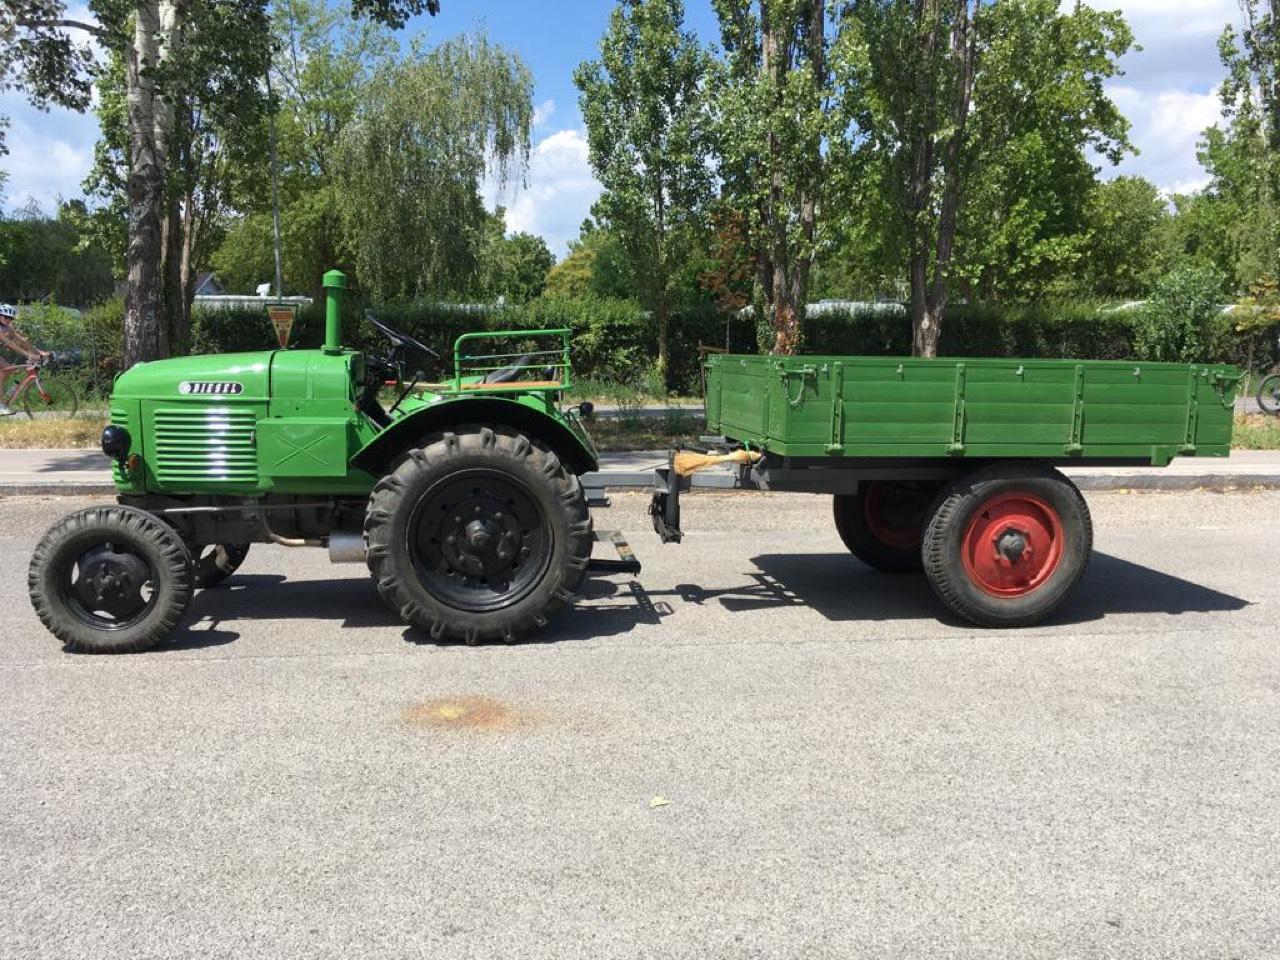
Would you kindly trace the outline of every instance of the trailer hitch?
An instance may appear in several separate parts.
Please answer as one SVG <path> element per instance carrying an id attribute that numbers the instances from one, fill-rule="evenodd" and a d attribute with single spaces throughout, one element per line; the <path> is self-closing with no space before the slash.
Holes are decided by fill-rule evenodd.
<path id="1" fill-rule="evenodd" d="M 680 527 L 680 495 L 682 483 L 687 483 L 688 479 L 680 476 L 669 460 L 668 466 L 657 468 L 655 472 L 655 489 L 650 503 L 649 510 L 655 531 L 663 543 L 680 543 L 684 535 Z"/>

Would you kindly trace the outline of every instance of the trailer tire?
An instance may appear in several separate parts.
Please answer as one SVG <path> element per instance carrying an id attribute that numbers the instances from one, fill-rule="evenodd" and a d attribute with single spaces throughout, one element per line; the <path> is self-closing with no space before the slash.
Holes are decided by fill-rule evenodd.
<path id="1" fill-rule="evenodd" d="M 571 602 L 585 575 L 592 547 L 592 521 L 579 479 L 565 469 L 554 453 L 541 443 L 507 428 L 477 426 L 444 433 L 408 453 L 400 465 L 376 484 L 366 513 L 367 562 L 380 594 L 410 624 L 436 640 L 459 639 L 471 643 L 500 639 L 511 643 L 540 627 Z"/>
<path id="2" fill-rule="evenodd" d="M 42 623 L 72 651 L 92 653 L 127 653 L 150 649 L 164 640 L 181 621 L 194 592 L 191 555 L 177 532 L 156 517 L 135 508 L 119 505 L 87 508 L 67 516 L 52 527 L 36 547 L 29 567 L 28 584 L 31 602 Z"/>
<path id="3" fill-rule="evenodd" d="M 1066 599 L 1083 577 L 1092 549 L 1093 532 L 1088 507 L 1076 486 L 1058 470 L 1035 464 L 994 464 L 957 479 L 940 493 L 925 531 L 922 555 L 925 572 L 936 594 L 951 611 L 976 625 L 1001 628 L 1030 626 L 1046 618 Z"/>
<path id="4" fill-rule="evenodd" d="M 878 571 L 893 574 L 918 573 L 922 568 L 921 548 L 924 526 L 928 518 L 930 505 L 937 492 L 935 485 L 922 483 L 877 480 L 861 484 L 856 494 L 836 494 L 833 499 L 833 510 L 836 528 L 844 544 L 857 559 Z"/>

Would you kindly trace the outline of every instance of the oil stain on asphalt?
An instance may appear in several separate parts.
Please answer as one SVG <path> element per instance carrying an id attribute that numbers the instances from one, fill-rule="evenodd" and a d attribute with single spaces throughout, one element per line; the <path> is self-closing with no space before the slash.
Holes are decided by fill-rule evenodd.
<path id="1" fill-rule="evenodd" d="M 408 725 L 419 728 L 454 730 L 501 731 L 529 725 L 535 720 L 534 716 L 518 712 L 498 699 L 482 696 L 463 696 L 428 700 L 407 706 L 403 712 L 403 719 Z"/>

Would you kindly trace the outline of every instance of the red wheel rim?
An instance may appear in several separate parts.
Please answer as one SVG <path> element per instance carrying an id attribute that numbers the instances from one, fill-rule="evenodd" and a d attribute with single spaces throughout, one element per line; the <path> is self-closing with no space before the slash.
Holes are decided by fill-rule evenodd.
<path id="1" fill-rule="evenodd" d="M 893 519 L 905 519 L 892 516 L 903 511 L 893 509 L 892 496 L 885 496 L 888 485 L 882 482 L 873 482 L 868 485 L 863 501 L 865 522 L 868 530 L 877 540 L 891 547 L 907 549 L 920 546 L 922 539 L 922 523 L 905 526 L 894 524 Z M 886 516 L 886 507 L 890 508 L 890 515 Z"/>
<path id="2" fill-rule="evenodd" d="M 998 494 L 981 505 L 968 526 L 962 545 L 962 553 L 965 570 L 972 582 L 985 593 L 998 598 L 1017 598 L 1030 594 L 1045 584 L 1053 575 L 1062 559 L 1064 544 L 1063 526 L 1057 511 L 1040 497 L 1023 491 Z"/>

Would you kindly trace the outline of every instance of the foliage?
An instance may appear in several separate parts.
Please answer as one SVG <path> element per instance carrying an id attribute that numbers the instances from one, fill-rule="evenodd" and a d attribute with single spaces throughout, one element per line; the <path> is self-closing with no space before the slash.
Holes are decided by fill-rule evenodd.
<path id="1" fill-rule="evenodd" d="M 1053 292 L 1054 282 L 1075 269 L 1089 245 L 1085 214 L 1095 186 L 1094 153 L 1115 161 L 1128 146 L 1127 123 L 1105 93 L 1103 83 L 1118 73 L 1117 62 L 1133 41 L 1121 15 L 1077 4 L 1066 9 L 1055 0 L 1003 0 L 999 3 L 913 3 L 906 0 L 855 0 L 848 4 L 832 57 L 846 123 L 854 133 L 840 143 L 845 194 L 867 198 L 866 203 L 845 204 L 844 243 L 875 266 L 860 278 L 864 289 L 879 278 L 910 283 L 915 352 L 933 354 L 952 284 L 972 299 L 1027 299 Z"/>
<path id="2" fill-rule="evenodd" d="M 601 60 L 581 64 L 574 75 L 588 134 L 591 165 L 604 190 L 593 212 L 619 241 L 631 264 L 641 299 L 656 320 L 660 376 L 668 366 L 669 329 L 675 278 L 700 241 L 704 212 L 712 198 L 712 172 L 708 165 L 710 145 L 705 121 L 704 84 L 711 60 L 695 36 L 683 29 L 683 0 L 620 0 L 601 43 Z"/>
<path id="3" fill-rule="evenodd" d="M 339 143 L 336 174 L 340 208 L 360 284 L 374 299 L 402 300 L 464 292 L 476 282 L 487 215 L 478 188 L 491 167 L 501 184 L 525 167 L 530 147 L 532 77 L 520 57 L 478 35 L 447 40 L 429 51 L 416 50 L 409 59 L 380 70 L 369 85 L 359 122 L 348 125 Z"/>
<path id="4" fill-rule="evenodd" d="M 824 0 L 712 0 L 719 22 L 725 59 L 714 79 L 713 105 L 723 207 L 742 219 L 767 317 L 775 333 L 773 351 L 792 354 L 801 347 L 811 271 L 819 248 L 818 219 L 832 171 L 832 141 L 841 133 L 833 104 L 828 65 L 830 41 Z"/>
<path id="5" fill-rule="evenodd" d="M 550 297 L 568 298 L 634 299 L 637 293 L 637 283 L 631 262 L 620 242 L 611 231 L 600 227 L 589 217 L 581 226 L 579 238 L 569 244 L 569 254 L 564 261 L 554 266 L 547 274 L 545 292 Z"/>
<path id="6" fill-rule="evenodd" d="M 522 304 L 541 296 L 547 286 L 547 275 L 555 264 L 555 259 L 543 238 L 524 232 L 518 232 L 506 237 L 503 232 L 503 217 L 501 211 L 492 218 L 492 234 L 482 252 L 482 289 L 492 298 L 515 304 Z"/>
<path id="7" fill-rule="evenodd" d="M 1055 285 L 1084 296 L 1133 299 L 1145 297 L 1166 268 L 1165 239 L 1171 217 L 1167 202 L 1155 185 L 1142 178 L 1125 176 L 1093 186 L 1084 208 L 1084 246 L 1075 269 Z"/>
<path id="8" fill-rule="evenodd" d="M 74 211 L 83 211 L 83 205 L 78 202 L 61 210 L 56 218 L 48 218 L 37 214 L 0 220 L 0 300 L 8 302 L 48 300 L 57 303 L 87 306 L 109 297 L 114 289 L 110 257 L 100 246 L 85 244 Z"/>
<path id="9" fill-rule="evenodd" d="M 1174 270 L 1156 284 L 1151 301 L 1135 312 L 1138 318 L 1133 351 L 1138 359 L 1191 362 L 1209 360 L 1222 356 L 1230 324 L 1221 306 L 1226 278 L 1214 268 L 1203 266 L 1183 266 Z"/>

